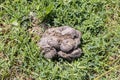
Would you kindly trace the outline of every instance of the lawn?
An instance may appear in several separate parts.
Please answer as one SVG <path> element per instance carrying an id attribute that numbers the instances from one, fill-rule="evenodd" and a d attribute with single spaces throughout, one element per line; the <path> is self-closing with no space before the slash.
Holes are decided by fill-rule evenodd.
<path id="1" fill-rule="evenodd" d="M 120 80 L 120 1 L 118 0 L 1 0 L 0 3 L 0 80 Z M 44 30 L 46 26 L 49 27 L 54 27 L 65 26 L 63 25 L 67 25 L 72 27 L 82 32 L 82 41 L 80 46 L 78 47 L 82 48 L 83 52 L 82 56 L 79 58 L 75 60 L 70 63 L 61 59 L 58 61 L 54 61 L 46 59 L 45 59 L 41 53 L 41 51 L 36 44 L 36 40 L 41 38 L 37 36 L 36 35 L 34 39 L 33 36 L 28 30 L 30 28 L 35 27 L 33 26 L 38 26 Z"/>

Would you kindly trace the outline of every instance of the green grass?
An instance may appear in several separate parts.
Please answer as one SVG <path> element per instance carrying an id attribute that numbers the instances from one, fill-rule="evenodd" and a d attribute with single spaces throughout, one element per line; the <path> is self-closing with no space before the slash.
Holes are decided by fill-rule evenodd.
<path id="1" fill-rule="evenodd" d="M 118 0 L 6 0 L 2 0 L 0 3 L 0 80 L 14 80 L 12 79 L 21 80 L 25 80 L 23 79 L 30 80 L 34 79 L 37 80 L 119 80 L 120 78 L 120 1 Z M 67 63 L 69 62 L 61 60 L 59 61 L 55 61 L 47 60 L 39 53 L 41 52 L 34 41 L 32 39 L 32 35 L 26 30 L 31 27 L 32 23 L 30 19 L 29 18 L 29 13 L 31 12 L 35 12 L 39 20 L 39 24 L 44 23 L 48 26 L 51 27 L 56 27 L 64 25 L 68 25 L 82 32 L 82 42 L 80 47 L 81 47 L 83 51 L 83 55 L 78 59 L 72 62 L 73 63 Z"/>

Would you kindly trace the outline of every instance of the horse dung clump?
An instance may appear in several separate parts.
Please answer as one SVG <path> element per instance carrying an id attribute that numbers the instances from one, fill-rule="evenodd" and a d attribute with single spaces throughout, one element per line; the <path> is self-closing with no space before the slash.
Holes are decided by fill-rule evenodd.
<path id="1" fill-rule="evenodd" d="M 82 50 L 77 46 L 79 46 L 81 42 L 80 43 L 81 35 L 81 31 L 80 33 L 77 29 L 76 31 L 75 29 L 68 26 L 61 26 L 63 27 L 50 28 L 44 32 L 40 40 L 39 42 L 38 40 L 38 45 L 42 50 L 42 52 L 45 58 L 51 59 L 62 58 L 66 60 L 71 61 L 81 56 Z"/>

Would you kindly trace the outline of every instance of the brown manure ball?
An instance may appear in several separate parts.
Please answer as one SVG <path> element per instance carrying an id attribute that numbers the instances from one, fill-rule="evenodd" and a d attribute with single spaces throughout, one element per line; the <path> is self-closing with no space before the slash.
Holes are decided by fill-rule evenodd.
<path id="1" fill-rule="evenodd" d="M 71 61 L 81 56 L 82 51 L 79 47 L 79 46 L 81 42 L 80 43 L 81 35 L 81 31 L 80 33 L 77 29 L 76 31 L 75 29 L 68 26 L 63 26 L 61 27 L 51 28 L 45 31 L 45 32 L 42 36 L 39 42 L 38 41 L 38 45 L 42 50 L 43 54 L 45 58 L 51 59 L 58 58 L 56 59 L 61 58 L 62 58 L 66 60 Z"/>

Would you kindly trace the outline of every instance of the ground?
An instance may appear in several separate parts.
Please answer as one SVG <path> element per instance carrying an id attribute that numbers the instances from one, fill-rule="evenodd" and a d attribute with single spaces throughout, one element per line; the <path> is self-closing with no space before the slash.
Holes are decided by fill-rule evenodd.
<path id="1" fill-rule="evenodd" d="M 119 80 L 120 78 L 120 1 L 118 0 L 62 0 L 1 0 L 0 3 L 0 79 L 3 80 L 12 80 L 16 79 L 17 80 Z M 52 27 L 57 27 L 66 25 L 70 26 L 75 29 L 81 31 L 82 35 L 82 41 L 80 47 L 81 49 L 82 47 L 83 52 L 82 56 L 78 59 L 70 63 L 61 59 L 58 61 L 54 61 L 45 59 L 41 54 L 41 50 L 37 47 L 36 42 L 37 39 L 39 39 L 37 35 L 34 39 L 33 35 L 29 33 L 29 29 L 36 26 L 42 28 L 43 30 Z"/>

